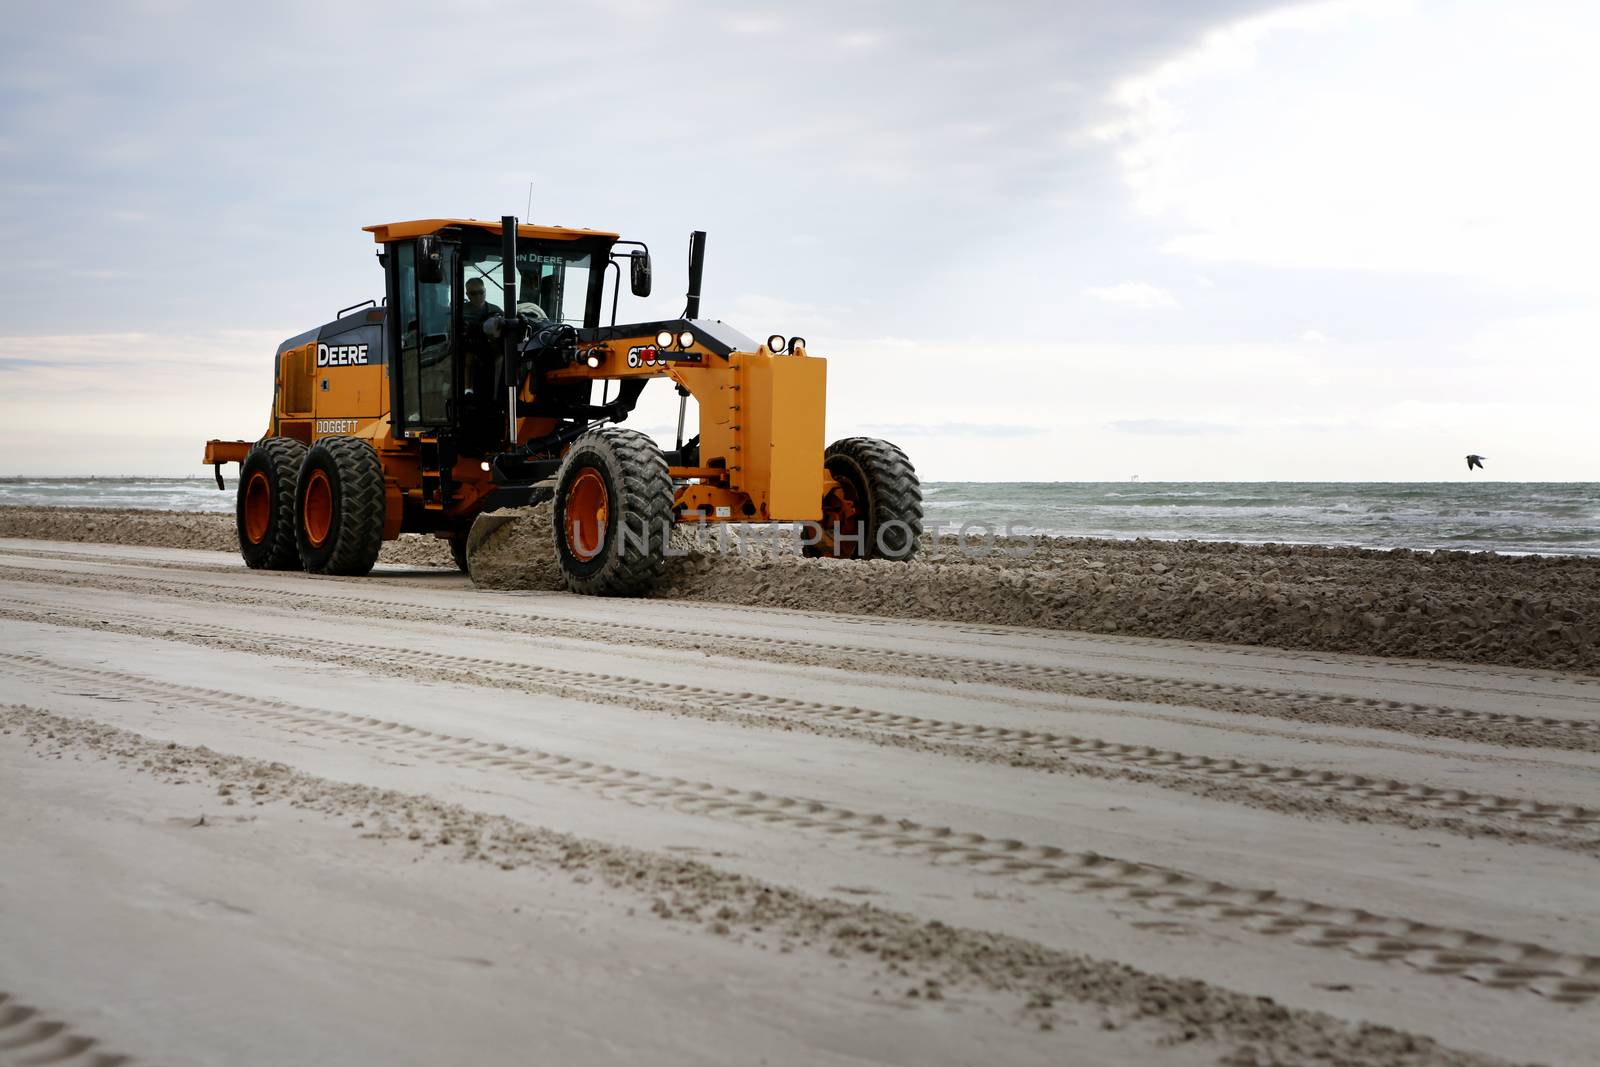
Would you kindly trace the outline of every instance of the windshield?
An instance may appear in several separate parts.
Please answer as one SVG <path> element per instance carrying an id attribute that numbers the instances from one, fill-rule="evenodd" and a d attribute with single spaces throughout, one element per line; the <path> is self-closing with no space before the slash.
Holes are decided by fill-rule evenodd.
<path id="1" fill-rule="evenodd" d="M 520 241 L 517 262 L 517 311 L 536 320 L 554 320 L 580 327 L 584 325 L 591 270 L 591 253 Z M 501 285 L 503 260 L 500 247 L 463 247 L 463 274 L 469 305 L 476 305 L 480 298 L 476 292 L 481 281 L 483 305 L 493 305 L 486 315 L 505 311 L 504 293 Z"/>

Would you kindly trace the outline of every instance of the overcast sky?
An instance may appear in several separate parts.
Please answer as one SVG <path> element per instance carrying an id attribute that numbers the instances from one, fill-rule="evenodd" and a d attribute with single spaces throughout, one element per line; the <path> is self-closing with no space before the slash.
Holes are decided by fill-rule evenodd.
<path id="1" fill-rule="evenodd" d="M 523 215 L 533 181 L 532 221 L 616 230 L 656 252 L 656 298 L 623 302 L 623 318 L 669 316 L 681 309 L 687 232 L 710 231 L 703 311 L 754 335 L 801 333 L 830 361 L 829 433 L 896 439 L 930 480 L 1182 479 L 1425 480 L 1464 478 L 1466 452 L 1489 456 L 1488 476 L 1516 480 L 1596 480 L 1600 362 L 1600 147 L 1593 136 L 1600 12 L 1584 2 L 1161 0 L 1025 3 L 870 2 L 778 4 L 574 0 L 564 4 L 6 4 L 0 79 L 0 474 L 195 474 L 206 437 L 253 438 L 264 430 L 276 343 L 383 289 L 366 224 L 420 217 Z M 631 424 L 671 437 L 672 390 L 657 383 Z"/>

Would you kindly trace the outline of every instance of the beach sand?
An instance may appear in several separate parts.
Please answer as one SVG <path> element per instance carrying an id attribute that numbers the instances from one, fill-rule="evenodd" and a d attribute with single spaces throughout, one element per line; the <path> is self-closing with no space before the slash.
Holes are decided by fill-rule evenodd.
<path id="1" fill-rule="evenodd" d="M 912 567 L 804 561 L 765 547 L 675 557 L 663 597 L 611 601 L 560 593 L 504 539 L 498 589 L 475 588 L 432 539 L 402 541 L 364 580 L 246 570 L 231 549 L 231 517 L 94 512 L 97 538 L 46 539 L 86 514 L 9 508 L 0 528 L 0 1063 L 732 1063 L 1441 1064 L 1590 1062 L 1600 998 L 1600 899 L 1591 891 L 1600 847 L 1600 687 L 1592 656 L 1596 566 L 1586 561 L 1115 542 L 1052 541 L 1034 556 L 972 559 L 946 544 Z"/>
<path id="2" fill-rule="evenodd" d="M 678 535 L 657 598 L 1029 627 L 1558 669 L 1600 674 L 1600 558 L 1195 542 L 1050 538 L 995 544 L 942 539 L 910 564 L 802 559 L 790 543 L 740 538 L 735 527 L 725 552 L 714 527 L 703 536 Z M 0 536 L 233 551 L 237 545 L 232 515 L 63 508 L 0 508 Z M 563 582 L 550 557 L 548 518 L 543 508 L 517 511 L 519 522 L 496 533 L 477 558 L 476 580 L 485 589 L 560 590 Z M 379 565 L 453 566 L 446 541 L 407 534 L 383 547 Z"/>

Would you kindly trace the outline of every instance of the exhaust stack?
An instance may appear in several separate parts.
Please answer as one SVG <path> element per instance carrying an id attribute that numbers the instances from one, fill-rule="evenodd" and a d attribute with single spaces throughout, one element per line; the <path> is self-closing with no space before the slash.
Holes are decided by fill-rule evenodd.
<path id="1" fill-rule="evenodd" d="M 690 239 L 689 276 L 686 307 L 684 317 L 691 320 L 699 318 L 701 285 L 704 262 L 706 231 L 692 231 Z"/>
<path id="2" fill-rule="evenodd" d="M 508 322 L 502 336 L 503 352 L 502 372 L 507 404 L 507 441 L 512 447 L 517 444 L 516 416 L 518 375 L 518 347 L 523 330 L 509 328 L 516 316 L 516 285 L 517 221 L 514 216 L 502 216 L 502 284 L 503 314 Z"/>

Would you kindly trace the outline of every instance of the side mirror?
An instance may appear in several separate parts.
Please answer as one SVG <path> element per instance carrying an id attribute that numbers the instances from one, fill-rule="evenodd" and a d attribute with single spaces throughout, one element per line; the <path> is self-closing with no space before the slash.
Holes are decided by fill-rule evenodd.
<path id="1" fill-rule="evenodd" d="M 652 289 L 652 279 L 651 264 L 648 252 L 642 249 L 634 249 L 630 255 L 631 268 L 630 283 L 632 295 L 643 298 L 650 296 Z"/>
<path id="2" fill-rule="evenodd" d="M 426 284 L 435 284 L 445 281 L 443 249 L 441 239 L 436 235 L 425 235 L 418 238 L 416 250 L 417 276 L 419 282 Z"/>

